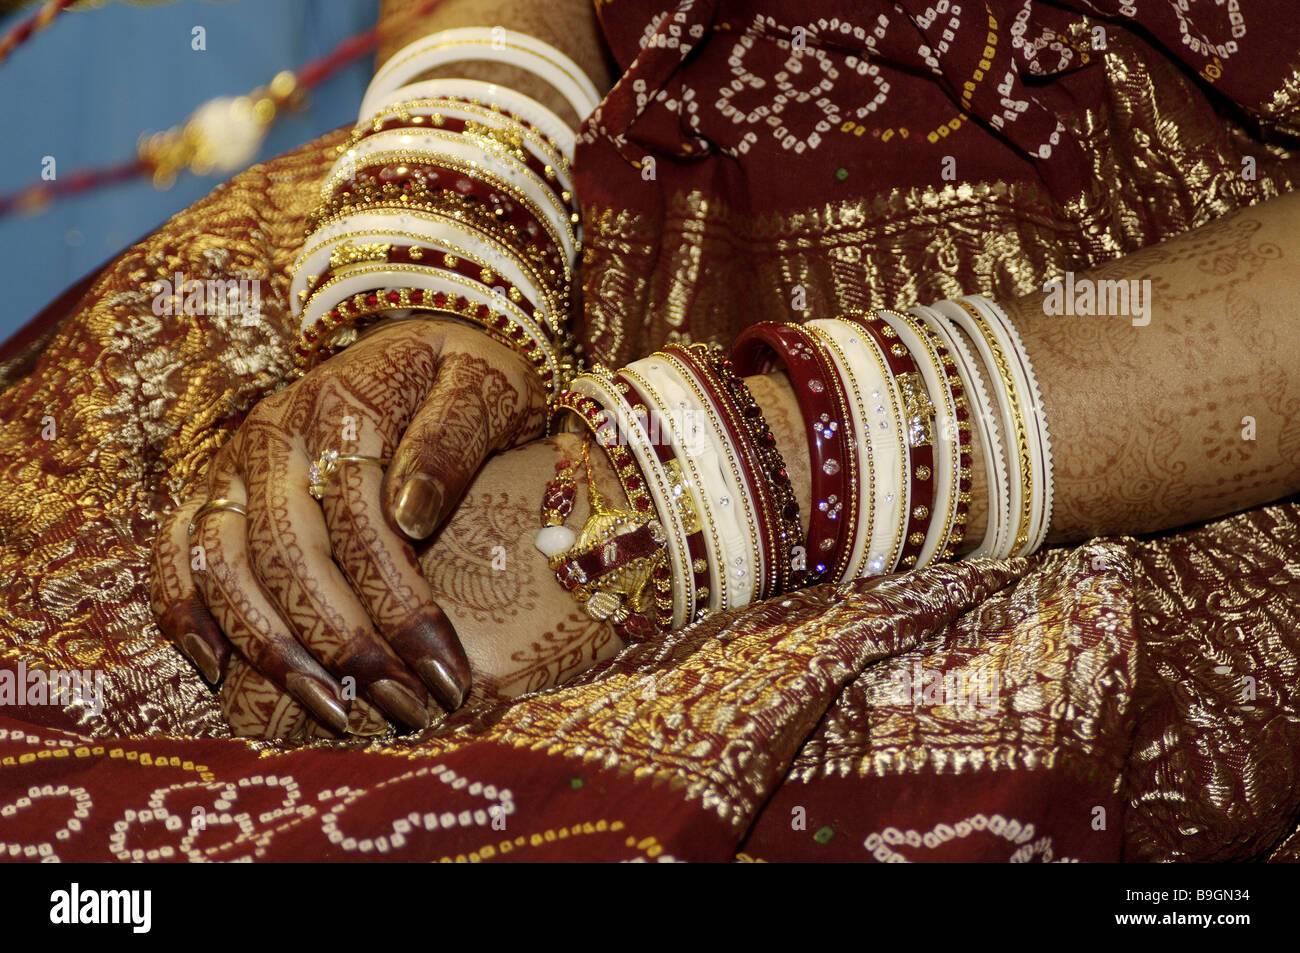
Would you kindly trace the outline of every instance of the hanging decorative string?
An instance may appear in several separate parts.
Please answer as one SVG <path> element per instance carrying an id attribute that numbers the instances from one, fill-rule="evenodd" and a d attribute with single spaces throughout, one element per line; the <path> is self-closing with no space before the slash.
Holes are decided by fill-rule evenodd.
<path id="1" fill-rule="evenodd" d="M 35 33 L 48 27 L 59 14 L 78 1 L 76 0 L 48 0 L 39 11 L 21 22 L 9 31 L 0 41 L 0 65 L 19 46 L 26 41 Z"/>
<path id="2" fill-rule="evenodd" d="M 240 97 L 219 97 L 203 103 L 184 124 L 159 133 L 141 135 L 135 158 L 110 167 L 75 171 L 54 181 L 35 184 L 0 198 L 0 217 L 19 211 L 34 214 L 45 210 L 54 200 L 150 175 L 156 188 L 168 189 L 183 169 L 199 175 L 232 174 L 254 161 L 273 123 L 286 111 L 304 107 L 307 93 L 359 57 L 377 48 L 383 32 L 378 24 L 341 42 L 330 52 L 301 66 L 296 72 L 282 71 L 268 84 Z M 75 0 L 52 0 L 37 14 L 13 30 L 0 44 L 8 44 L 25 26 L 32 25 L 9 49 L 43 27 Z M 395 29 L 422 18 L 438 6 L 441 0 L 428 0 L 398 21 L 390 23 L 387 29 Z"/>

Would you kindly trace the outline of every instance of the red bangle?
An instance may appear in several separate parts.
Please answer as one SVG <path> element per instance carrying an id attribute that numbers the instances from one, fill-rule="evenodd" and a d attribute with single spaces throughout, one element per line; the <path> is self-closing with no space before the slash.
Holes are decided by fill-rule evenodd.
<path id="1" fill-rule="evenodd" d="M 393 116 L 381 121 L 378 129 L 372 124 L 359 136 L 353 136 L 348 145 L 352 145 L 378 133 L 400 128 L 410 128 L 420 132 L 432 130 L 463 134 L 471 121 L 486 127 L 486 123 L 455 117 L 442 117 L 442 123 L 424 122 L 416 123 L 412 121 L 419 113 L 407 117 Z M 516 155 L 560 201 L 573 211 L 577 211 L 576 203 L 572 194 L 566 194 L 553 171 L 548 175 L 546 171 L 548 164 L 541 161 L 532 151 L 525 148 L 522 156 Z M 515 120 L 538 135 L 533 128 L 521 120 Z M 502 110 L 501 115 L 509 115 Z"/>
<path id="2" fill-rule="evenodd" d="M 295 354 L 300 365 L 306 368 L 336 352 L 329 342 L 335 331 L 346 325 L 353 328 L 359 333 L 389 311 L 396 309 L 428 310 L 466 319 L 506 346 L 517 352 L 535 368 L 546 388 L 553 385 L 555 372 L 546 365 L 546 356 L 513 317 L 495 310 L 487 303 L 462 295 L 405 287 L 398 289 L 388 288 L 357 292 L 342 301 L 310 326 L 302 330 Z"/>
<path id="3" fill-rule="evenodd" d="M 802 584 L 806 569 L 794 569 L 795 551 L 802 537 L 798 506 L 784 461 L 759 406 L 720 348 L 700 343 L 687 345 L 668 344 L 662 350 L 677 357 L 690 368 L 714 405 L 735 446 L 750 490 L 755 500 L 763 532 L 764 568 L 755 601 L 797 588 Z"/>
<path id="4" fill-rule="evenodd" d="M 972 453 L 969 414 L 964 388 L 959 376 L 956 364 L 939 335 L 913 316 L 889 309 L 884 309 L 886 313 L 898 318 L 926 340 L 934 350 L 939 363 L 939 372 L 952 403 L 957 431 L 955 436 L 957 465 L 953 474 L 949 500 L 945 501 L 952 515 L 941 524 L 941 536 L 937 538 L 928 560 L 950 558 L 963 536 L 969 508 L 970 496 L 968 485 L 971 475 Z M 934 490 L 937 504 L 938 487 L 936 483 Z M 946 459 L 942 465 L 950 465 Z"/>
<path id="5" fill-rule="evenodd" d="M 809 566 L 806 584 L 817 584 L 828 578 L 838 580 L 846 570 L 852 554 L 848 541 L 853 538 L 857 516 L 856 453 L 843 383 L 819 342 L 801 325 L 762 322 L 743 331 L 733 346 L 732 361 L 739 376 L 771 372 L 778 362 L 785 364 L 805 423 L 810 453 L 813 503 L 807 540 Z"/>
<path id="6" fill-rule="evenodd" d="M 531 317 L 548 339 L 554 339 L 544 316 L 522 292 L 495 269 L 485 268 L 454 253 L 418 245 L 390 245 L 382 260 L 387 263 L 420 265 L 456 274 L 483 285 L 486 293 L 496 294 L 499 287 L 509 300 Z M 317 289 L 334 277 L 334 267 L 330 267 L 321 274 L 309 285 L 303 298 L 304 302 L 310 299 Z M 348 267 L 349 263 L 345 262 L 336 267 Z M 363 259 L 368 263 L 379 259 Z"/>
<path id="7" fill-rule="evenodd" d="M 950 559 L 964 537 L 971 499 L 970 486 L 972 471 L 973 449 L 969 405 L 956 363 L 939 336 L 923 324 L 923 328 L 931 334 L 931 340 L 940 359 L 945 380 L 951 392 L 957 421 L 958 466 L 954 478 L 953 492 L 957 501 L 952 522 L 946 540 L 940 540 L 935 552 L 937 558 Z"/>
<path id="8" fill-rule="evenodd" d="M 547 266 L 562 267 L 559 239 L 544 222 L 511 194 L 455 168 L 449 168 L 434 162 L 419 162 L 412 160 L 397 165 L 386 163 L 360 167 L 352 178 L 341 182 L 334 190 L 322 210 L 327 215 L 336 203 L 363 190 L 368 186 L 379 188 L 387 186 L 398 190 L 397 201 L 402 203 L 401 194 L 407 195 L 407 204 L 418 206 L 422 191 L 453 192 L 472 203 L 490 207 L 495 218 L 512 225 L 523 239 L 540 250 Z"/>
<path id="9" fill-rule="evenodd" d="M 898 557 L 898 569 L 909 569 L 914 566 L 923 547 L 933 514 L 936 492 L 936 483 L 933 477 L 934 458 L 933 445 L 933 407 L 922 375 L 912 354 L 899 338 L 897 332 L 879 317 L 859 312 L 848 312 L 840 317 L 857 323 L 871 336 L 883 353 L 902 395 L 905 415 L 904 427 L 907 438 L 910 480 L 909 501 L 903 546 Z M 923 408 L 930 403 L 930 425 L 925 422 Z"/>

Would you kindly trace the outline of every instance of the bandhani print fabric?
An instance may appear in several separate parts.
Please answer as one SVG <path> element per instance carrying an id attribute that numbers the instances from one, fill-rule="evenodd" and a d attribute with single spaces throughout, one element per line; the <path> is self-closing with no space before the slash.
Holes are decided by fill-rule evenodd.
<path id="1" fill-rule="evenodd" d="M 216 697 L 154 626 L 147 598 L 147 555 L 160 517 L 185 497 L 253 403 L 291 379 L 293 336 L 286 274 L 342 129 L 234 177 L 66 294 L 0 352 L 0 671 L 99 672 L 104 705 L 21 703 L 0 685 L 0 858 L 23 860 L 668 860 L 1047 861 L 1300 859 L 1300 501 L 1291 499 L 1157 539 L 1109 538 L 1020 558 L 944 564 L 906 575 L 817 588 L 710 619 L 654 643 L 635 645 L 564 685 L 453 715 L 420 735 L 352 744 L 231 739 Z M 785 317 L 797 290 L 810 318 L 850 307 L 907 305 L 963 291 L 1010 297 L 1294 188 L 1298 157 L 1279 144 L 1300 129 L 1300 53 L 1287 3 L 1256 0 L 1220 5 L 1011 2 L 652 2 L 603 0 L 597 9 L 622 76 L 581 133 L 576 168 L 585 229 L 583 336 L 589 355 L 617 365 L 670 340 L 729 342 L 748 322 Z M 260 282 L 260 315 L 156 317 L 148 282 L 180 271 Z"/>

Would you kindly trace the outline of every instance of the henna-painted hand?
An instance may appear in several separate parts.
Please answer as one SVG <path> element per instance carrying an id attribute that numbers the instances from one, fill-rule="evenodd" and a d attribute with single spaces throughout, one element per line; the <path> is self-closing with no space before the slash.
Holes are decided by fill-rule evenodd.
<path id="1" fill-rule="evenodd" d="M 522 358 L 476 329 L 452 320 L 411 320 L 383 324 L 297 382 L 257 404 L 236 434 L 214 457 L 205 490 L 173 512 L 161 526 L 152 556 L 151 601 L 164 633 L 177 642 L 210 682 L 220 682 L 235 648 L 252 669 L 236 664 L 231 673 L 253 690 L 285 691 L 303 707 L 286 704 L 276 725 L 258 722 L 256 730 L 278 735 L 310 718 L 334 732 L 372 733 L 383 721 L 366 700 L 397 722 L 419 728 L 429 724 L 425 687 L 446 710 L 458 708 L 470 688 L 470 668 L 464 650 L 421 573 L 411 541 L 427 539 L 447 516 L 488 454 L 531 438 L 543 429 L 545 396 L 540 380 Z M 386 473 L 365 463 L 341 462 L 318 503 L 308 492 L 310 464 L 328 450 L 390 460 Z M 207 511 L 189 537 L 189 524 L 204 503 L 219 498 L 243 505 L 247 516 L 226 508 Z M 241 721 L 227 711 L 237 732 Z"/>

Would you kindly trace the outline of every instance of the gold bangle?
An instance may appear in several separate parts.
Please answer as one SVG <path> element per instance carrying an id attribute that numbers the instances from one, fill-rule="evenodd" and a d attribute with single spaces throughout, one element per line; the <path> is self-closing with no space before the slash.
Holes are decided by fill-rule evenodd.
<path id="1" fill-rule="evenodd" d="M 451 240 L 441 236 L 376 226 L 339 234 L 317 244 L 301 253 L 291 271 L 298 272 L 302 264 L 326 247 L 333 245 L 339 248 L 354 239 L 363 239 L 379 234 L 408 240 L 411 244 L 425 247 L 431 257 L 430 264 L 436 265 L 435 255 L 453 254 L 500 275 L 504 274 L 499 265 L 491 265 L 480 256 L 465 250 Z M 491 249 L 509 259 L 526 278 L 531 278 L 540 294 L 541 302 L 550 309 L 545 318 L 548 327 L 556 338 L 562 334 L 560 318 L 567 312 L 555 290 L 531 267 L 527 265 L 496 240 L 480 233 L 477 238 L 486 244 L 498 246 Z M 308 286 L 298 292 L 299 309 L 304 307 L 313 290 L 311 283 L 317 276 L 308 276 Z M 519 284 L 513 282 L 517 294 L 522 295 Z M 509 299 L 518 305 L 516 297 L 512 295 Z"/>
<path id="2" fill-rule="evenodd" d="M 571 179 L 571 164 L 559 146 L 539 131 L 516 116 L 506 114 L 499 110 L 493 110 L 474 100 L 461 100 L 447 96 L 407 100 L 387 107 L 372 115 L 370 125 L 356 127 L 347 141 L 336 148 L 339 156 L 370 135 L 383 131 L 382 126 L 385 120 L 393 117 L 416 126 L 424 126 L 426 117 L 431 128 L 440 128 L 440 110 L 458 110 L 487 119 L 496 118 L 519 127 L 521 140 L 530 142 L 548 155 L 534 155 L 538 160 L 563 170 Z M 480 124 L 490 133 L 489 137 L 509 148 L 515 148 L 508 131 L 485 122 Z M 462 134 L 473 137 L 487 134 L 467 131 Z M 413 112 L 416 108 L 433 110 L 431 112 Z"/>
<path id="3" fill-rule="evenodd" d="M 962 482 L 959 473 L 961 466 L 961 442 L 959 434 L 948 435 L 948 440 L 939 439 L 941 435 L 936 431 L 932 444 L 936 472 L 941 465 L 948 474 L 951 482 L 942 523 L 934 537 L 935 543 L 927 557 L 926 563 L 917 565 L 927 565 L 946 553 L 956 527 Z M 941 399 L 948 418 L 959 431 L 969 430 L 970 423 L 958 420 L 956 398 L 952 389 L 951 379 L 954 374 L 946 366 L 935 346 L 936 339 L 932 331 L 924 326 L 914 315 L 883 307 L 878 313 L 887 314 L 903 322 L 920 341 L 924 355 L 933 371 L 939 392 L 936 396 Z M 941 444 L 947 444 L 945 458 L 941 464 L 938 458 Z M 959 531 L 956 539 L 962 538 Z M 937 502 L 937 484 L 935 488 Z"/>
<path id="4" fill-rule="evenodd" d="M 471 320 L 488 330 L 500 333 L 508 344 L 536 368 L 553 388 L 557 388 L 565 370 L 536 318 L 527 316 L 511 302 L 512 309 L 503 307 L 501 301 L 489 302 L 490 289 L 476 286 L 459 274 L 437 270 L 439 277 L 453 287 L 463 288 L 467 293 L 441 292 L 449 300 L 442 306 L 431 304 L 432 297 L 439 292 L 420 287 L 422 303 L 410 302 L 409 295 L 414 288 L 398 289 L 399 302 L 378 301 L 372 309 L 363 302 L 368 294 L 380 295 L 377 291 L 360 291 L 343 299 L 300 332 L 299 360 L 308 367 L 321 347 L 334 345 L 333 336 L 337 331 L 354 323 L 358 318 L 383 311 L 410 308 L 448 313 Z M 393 264 L 374 269 L 378 273 L 406 273 L 426 275 L 432 270 L 426 266 Z M 357 277 L 362 272 L 352 271 L 331 279 L 317 289 L 308 302 L 340 283 Z M 507 329 L 499 330 L 491 320 L 495 316 L 507 320 Z M 330 315 L 335 311 L 339 312 L 338 321 L 330 321 Z M 463 307 L 456 307 L 453 298 L 464 301 Z M 478 315 L 481 309 L 486 309 L 487 318 Z M 518 316 L 524 316 L 528 321 L 520 321 Z"/>
<path id="5" fill-rule="evenodd" d="M 542 286 L 557 294 L 567 295 L 571 287 L 567 277 L 549 263 L 543 250 L 528 240 L 513 223 L 502 221 L 483 206 L 467 202 L 459 193 L 423 188 L 407 193 L 388 182 L 380 186 L 368 184 L 356 192 L 343 194 L 318 207 L 309 216 L 306 234 L 311 235 L 355 215 L 375 212 L 405 214 L 443 218 L 473 229 L 482 236 L 490 236 L 496 242 L 505 246 L 539 277 Z"/>

